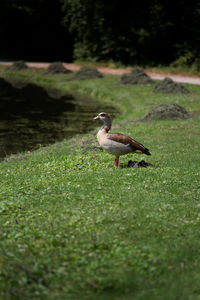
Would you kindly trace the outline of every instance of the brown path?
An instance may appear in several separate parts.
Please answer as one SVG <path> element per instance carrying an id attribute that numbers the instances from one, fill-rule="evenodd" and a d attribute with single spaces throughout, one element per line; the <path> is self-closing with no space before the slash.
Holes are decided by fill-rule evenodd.
<path id="1" fill-rule="evenodd" d="M 200 85 L 200 77 L 196 76 L 188 76 L 176 74 L 170 74 L 151 72 L 146 72 L 150 77 L 157 80 L 161 80 L 165 78 L 167 76 L 174 80 L 174 81 L 182 83 L 188 83 L 193 84 Z M 98 70 L 105 74 L 120 75 L 124 74 L 122 73 L 127 73 L 131 71 L 131 68 L 120 68 L 122 69 L 115 68 L 101 67 L 97 67 Z M 48 67 L 50 63 L 32 62 L 27 62 L 28 67 L 39 68 L 44 68 L 44 69 L 48 68 Z M 65 67 L 73 71 L 76 71 L 80 69 L 81 65 L 78 65 L 70 63 L 64 63 Z M 11 62 L 0 62 L 0 65 L 6 65 L 8 66 L 12 64 Z"/>

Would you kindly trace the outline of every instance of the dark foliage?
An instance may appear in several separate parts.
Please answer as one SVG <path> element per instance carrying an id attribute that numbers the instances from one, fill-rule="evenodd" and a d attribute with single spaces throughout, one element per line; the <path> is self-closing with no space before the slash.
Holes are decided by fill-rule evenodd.
<path id="1" fill-rule="evenodd" d="M 62 25 L 63 14 L 61 10 L 61 3 L 57 0 L 0 0 L 0 34 L 1 38 L 0 49 L 0 59 L 9 59 L 18 60 L 20 59 L 32 61 L 56 61 L 60 60 L 67 61 L 71 61 L 73 48 L 72 46 L 73 42 L 72 35 L 68 32 L 67 28 Z"/>
<path id="2" fill-rule="evenodd" d="M 112 1 L 110 0 L 63 0 L 63 9 L 66 13 L 65 22 L 69 26 L 75 37 L 75 49 L 74 54 L 76 58 L 97 60 L 110 60 L 119 61 L 127 64 L 134 63 L 141 65 L 149 63 L 169 63 L 177 59 L 182 56 L 187 56 L 189 52 L 190 62 L 192 64 L 199 54 L 200 46 L 199 24 L 200 16 L 200 6 L 196 0 L 187 1 L 183 0 L 172 1 L 170 0 L 154 0 L 148 1 L 146 0 L 125 2 L 121 0 Z"/>
<path id="3" fill-rule="evenodd" d="M 199 32 L 200 12 L 200 3 L 195 0 L 179 0 L 175 1 L 169 0 L 152 0 L 130 1 L 114 0 L 71 0 L 0 0 L 0 33 L 1 37 L 0 54 L 1 59 L 57 61 L 71 61 L 73 56 L 77 59 L 95 61 L 112 61 L 138 65 L 155 64 L 167 64 L 172 63 L 177 64 L 196 65 L 200 70 L 200 36 Z"/>

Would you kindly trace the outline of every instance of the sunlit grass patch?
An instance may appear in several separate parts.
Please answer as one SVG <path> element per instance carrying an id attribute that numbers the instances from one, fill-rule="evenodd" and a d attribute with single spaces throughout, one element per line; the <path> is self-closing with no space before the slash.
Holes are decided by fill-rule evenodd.
<path id="1" fill-rule="evenodd" d="M 114 158 L 100 149 L 96 139 L 96 130 L 47 147 L 42 147 L 35 152 L 22 153 L 8 157 L 0 163 L 0 252 L 0 296 L 4 299 L 150 299 L 198 299 L 200 294 L 199 285 L 200 241 L 199 236 L 200 214 L 200 161 L 199 154 L 200 142 L 199 115 L 183 121 L 170 121 L 134 122 L 154 106 L 163 102 L 178 103 L 190 112 L 199 111 L 200 87 L 187 85 L 193 92 L 187 95 L 169 95 L 153 94 L 151 86 L 115 87 L 117 79 L 114 75 L 93 81 L 62 82 L 52 75 L 46 77 L 50 85 L 66 91 L 75 90 L 82 94 L 92 96 L 95 100 L 116 105 L 120 112 L 113 121 L 113 131 L 121 132 L 131 136 L 149 148 L 152 156 L 137 156 L 131 154 L 120 158 L 120 165 L 118 169 L 113 168 Z M 153 168 L 139 169 L 127 168 L 128 159 L 141 160 L 142 158 L 153 164 Z M 45 83 L 38 73 L 32 80 Z"/>

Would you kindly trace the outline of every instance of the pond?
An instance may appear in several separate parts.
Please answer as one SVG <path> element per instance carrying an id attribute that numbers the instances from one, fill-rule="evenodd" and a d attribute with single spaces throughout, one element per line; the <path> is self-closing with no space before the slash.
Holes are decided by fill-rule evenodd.
<path id="1" fill-rule="evenodd" d="M 93 100 L 78 95 L 68 94 L 61 96 L 57 90 L 46 90 L 42 87 L 30 83 L 20 87 L 16 86 L 0 77 L 0 157 L 2 158 L 11 154 L 24 151 L 37 149 L 38 147 L 47 145 L 73 136 L 78 133 L 84 133 L 93 129 L 96 125 L 92 119 L 95 114 L 105 110 L 114 113 L 114 108 L 109 106 L 101 105 Z"/>

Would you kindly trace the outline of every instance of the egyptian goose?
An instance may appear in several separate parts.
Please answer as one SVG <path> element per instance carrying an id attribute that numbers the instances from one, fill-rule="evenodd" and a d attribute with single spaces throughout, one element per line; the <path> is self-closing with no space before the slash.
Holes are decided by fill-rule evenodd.
<path id="1" fill-rule="evenodd" d="M 114 166 L 118 168 L 119 161 L 119 157 L 126 154 L 131 153 L 138 153 L 142 154 L 143 153 L 147 155 L 151 155 L 148 149 L 138 142 L 134 140 L 130 137 L 123 134 L 117 133 L 108 133 L 111 128 L 111 124 L 112 124 L 111 118 L 107 113 L 103 112 L 100 112 L 95 118 L 94 116 L 94 120 L 103 120 L 104 124 L 102 128 L 98 131 L 97 136 L 98 141 L 101 147 L 106 150 L 109 154 L 115 155 L 115 161 Z"/>

